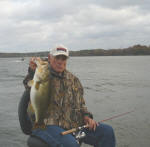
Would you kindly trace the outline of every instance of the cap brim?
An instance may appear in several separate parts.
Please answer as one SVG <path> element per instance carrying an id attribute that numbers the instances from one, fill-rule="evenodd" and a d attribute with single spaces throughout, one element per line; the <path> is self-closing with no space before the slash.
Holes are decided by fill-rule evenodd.
<path id="1" fill-rule="evenodd" d="M 58 52 L 54 54 L 52 55 L 54 56 L 63 55 L 67 57 L 68 57 L 68 54 L 64 52 Z"/>

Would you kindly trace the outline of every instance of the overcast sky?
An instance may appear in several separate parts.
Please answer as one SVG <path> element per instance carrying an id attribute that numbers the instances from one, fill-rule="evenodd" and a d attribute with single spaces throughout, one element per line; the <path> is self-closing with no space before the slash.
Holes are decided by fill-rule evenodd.
<path id="1" fill-rule="evenodd" d="M 96 48 L 110 49 L 115 48 L 123 48 L 131 46 L 137 44 L 146 45 L 150 45 L 150 0 L 58 0 L 0 0 L 0 52 L 22 52 L 43 51 L 47 51 L 51 48 L 58 44 L 62 44 L 66 46 L 71 50 L 91 49 Z"/>

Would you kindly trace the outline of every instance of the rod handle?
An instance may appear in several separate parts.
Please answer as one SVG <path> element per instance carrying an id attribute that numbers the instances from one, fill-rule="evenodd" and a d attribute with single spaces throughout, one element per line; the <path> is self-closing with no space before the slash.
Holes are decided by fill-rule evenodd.
<path id="1" fill-rule="evenodd" d="M 61 135 L 66 135 L 74 132 L 78 129 L 74 128 L 63 132 L 61 132 Z"/>

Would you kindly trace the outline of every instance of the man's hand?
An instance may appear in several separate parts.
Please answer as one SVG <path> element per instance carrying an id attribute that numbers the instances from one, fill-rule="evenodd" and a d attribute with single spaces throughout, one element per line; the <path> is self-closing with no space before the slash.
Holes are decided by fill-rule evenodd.
<path id="1" fill-rule="evenodd" d="M 35 70 L 37 65 L 36 66 L 36 62 L 35 64 L 36 57 L 32 57 L 29 62 L 29 67 L 33 70 Z"/>
<path id="2" fill-rule="evenodd" d="M 94 132 L 96 128 L 98 124 L 97 125 L 96 121 L 87 116 L 84 117 L 84 122 L 87 124 L 89 129 L 92 130 L 93 128 Z"/>
<path id="3" fill-rule="evenodd" d="M 29 67 L 33 70 L 35 70 L 37 66 L 36 64 L 36 60 L 41 60 L 41 58 L 39 57 L 32 57 L 29 62 Z"/>

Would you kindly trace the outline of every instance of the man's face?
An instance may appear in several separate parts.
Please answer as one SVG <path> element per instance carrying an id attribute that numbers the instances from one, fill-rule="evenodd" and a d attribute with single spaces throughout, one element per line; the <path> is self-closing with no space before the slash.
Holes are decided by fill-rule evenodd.
<path id="1" fill-rule="evenodd" d="M 63 55 L 60 55 L 56 56 L 49 56 L 49 60 L 50 64 L 53 69 L 54 70 L 59 73 L 63 72 L 66 68 L 67 58 L 67 57 Z"/>

